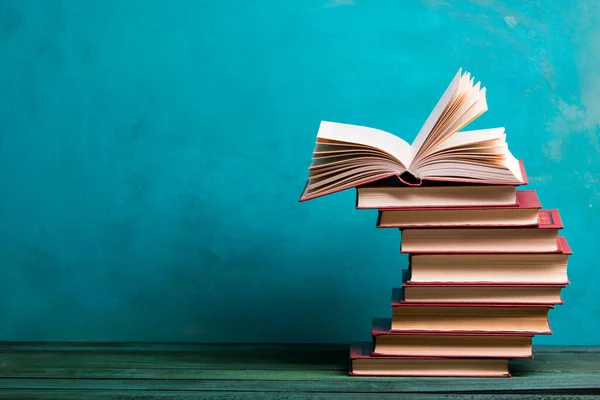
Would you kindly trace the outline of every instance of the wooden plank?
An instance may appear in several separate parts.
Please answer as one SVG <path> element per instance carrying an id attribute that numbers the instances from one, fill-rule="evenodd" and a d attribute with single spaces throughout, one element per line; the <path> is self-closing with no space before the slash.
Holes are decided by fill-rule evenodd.
<path id="1" fill-rule="evenodd" d="M 0 350 L 0 356 L 4 357 L 13 354 L 17 354 L 25 357 L 29 355 L 68 355 L 72 354 L 116 356 L 130 354 L 141 355 L 168 356 L 180 359 L 187 357 L 196 357 L 199 355 L 218 357 L 226 356 L 231 357 L 254 357 L 254 358 L 266 356 L 270 358 L 285 358 L 301 356 L 304 357 L 316 357 L 336 355 L 347 358 L 349 350 L 348 346 L 340 349 L 336 347 L 332 348 L 325 347 L 313 350 L 291 347 L 280 349 L 274 349 L 270 347 L 263 348 L 256 346 L 246 348 L 225 348 L 221 349 L 209 348 L 200 350 L 193 348 L 185 352 L 180 350 L 175 351 L 163 350 L 130 350 L 109 348 L 103 349 L 96 349 L 90 350 L 86 348 L 75 348 L 66 350 L 61 348 L 53 350 L 49 349 L 22 349 L 18 348 L 12 349 L 4 349 Z M 557 355 L 595 355 L 600 356 L 600 352 L 594 348 L 584 349 L 563 349 L 560 351 L 553 351 L 553 348 L 542 348 L 534 347 L 534 355 L 550 354 Z"/>
<path id="2" fill-rule="evenodd" d="M 174 399 L 183 400 L 203 399 L 220 400 L 252 400 L 256 399 L 271 400 L 336 400 L 341 399 L 356 400 L 369 399 L 396 400 L 400 399 L 405 400 L 462 400 L 466 398 L 470 400 L 496 400 L 500 398 L 507 400 L 559 400 L 563 399 L 576 400 L 590 400 L 597 399 L 597 395 L 573 394 L 568 393 L 551 395 L 543 394 L 529 394 L 525 397 L 521 394 L 502 394 L 499 398 L 498 394 L 488 394 L 476 395 L 429 393 L 422 394 L 414 393 L 402 394 L 400 398 L 397 393 L 301 393 L 279 392 L 266 392 L 259 395 L 255 392 L 197 392 L 165 391 L 136 393 L 128 391 L 65 391 L 59 390 L 55 391 L 39 390 L 34 390 L 29 391 L 15 390 L 6 391 L 0 390 L 0 399 L 20 400 L 109 400 L 113 399 L 124 400 Z"/>
<path id="3" fill-rule="evenodd" d="M 118 368 L 122 369 L 141 368 L 175 368 L 179 369 L 192 368 L 197 370 L 202 369 L 274 369 L 325 370 L 347 368 L 348 360 L 348 355 L 337 353 L 330 354 L 286 355 L 251 354 L 244 356 L 228 354 L 175 354 L 171 353 L 163 354 L 97 354 L 74 353 L 66 354 L 46 353 L 42 354 L 36 353 L 22 354 L 12 353 L 10 354 L 0 354 L 0 375 L 5 371 L 15 371 L 32 368 L 36 369 L 69 368 L 75 369 L 88 368 Z"/>
<path id="4" fill-rule="evenodd" d="M 513 378 L 480 379 L 351 377 L 347 375 L 348 353 L 346 346 L 312 345 L 193 345 L 187 348 L 194 350 L 186 352 L 183 345 L 175 351 L 168 351 L 169 347 L 149 346 L 144 350 L 136 350 L 126 346 L 91 349 L 87 346 L 50 348 L 17 346 L 0 350 L 0 398 L 52 398 L 34 396 L 40 393 L 47 393 L 61 399 L 70 399 L 70 393 L 80 393 L 80 398 L 152 398 L 168 397 L 170 393 L 193 394 L 193 398 L 245 399 L 251 397 L 248 393 L 268 398 L 318 398 L 322 394 L 327 398 L 348 398 L 364 398 L 368 395 L 378 394 L 377 398 L 390 398 L 399 394 L 425 399 L 430 397 L 453 396 L 485 399 L 501 393 L 502 397 L 522 395 L 533 396 L 600 395 L 600 352 L 595 348 L 563 348 L 553 352 L 551 347 L 536 347 L 534 359 L 514 360 L 511 364 Z"/>
<path id="5" fill-rule="evenodd" d="M 66 359 L 70 365 L 75 363 L 96 365 L 98 362 L 125 363 L 132 366 L 155 365 L 168 364 L 176 362 L 179 367 L 190 365 L 196 367 L 204 365 L 211 368 L 220 364 L 227 366 L 234 364 L 255 363 L 278 366 L 274 364 L 283 364 L 292 362 L 296 365 L 317 363 L 321 364 L 346 363 L 348 358 L 348 353 L 347 349 L 343 351 L 321 351 L 317 352 L 303 351 L 285 351 L 280 352 L 259 350 L 255 351 L 209 351 L 184 352 L 148 351 L 141 352 L 133 351 L 71 351 L 0 351 L 0 359 L 4 362 L 41 362 L 55 364 L 64 364 Z M 549 354 L 553 361 L 564 360 L 600 360 L 600 353 L 590 352 L 561 352 L 535 351 L 533 360 L 546 359 Z M 524 362 L 530 364 L 529 359 Z"/>
<path id="6" fill-rule="evenodd" d="M 251 352 L 255 351 L 278 352 L 297 352 L 348 351 L 350 344 L 305 344 L 301 343 L 297 344 L 289 343 L 282 344 L 276 343 L 272 344 L 266 343 L 147 343 L 125 342 L 4 342 L 0 342 L 0 351 L 67 351 L 71 350 L 80 351 L 133 351 L 138 352 L 142 351 L 169 352 L 195 352 L 212 351 L 217 352 L 226 351 Z"/>
<path id="7" fill-rule="evenodd" d="M 11 378 L 41 377 L 50 378 L 101 378 L 117 376 L 133 379 L 205 379 L 206 375 L 211 379 L 218 379 L 219 375 L 229 380 L 232 371 L 255 371 L 254 376 L 262 374 L 266 371 L 280 372 L 289 380 L 289 371 L 304 372 L 330 371 L 338 375 L 345 375 L 348 368 L 347 352 L 310 353 L 291 353 L 283 354 L 267 352 L 227 353 L 204 352 L 192 353 L 142 352 L 49 352 L 5 352 L 0 354 L 0 378 Z M 538 353 L 534 359 L 512 360 L 511 369 L 514 375 L 520 376 L 537 372 L 565 372 L 596 373 L 600 364 L 600 354 L 592 353 Z M 321 374 L 322 379 L 330 379 L 331 374 Z M 242 380 L 244 375 L 239 375 Z M 302 379 L 300 374 L 297 379 Z"/>
<path id="8" fill-rule="evenodd" d="M 323 351 L 342 352 L 347 352 L 351 344 L 323 344 L 251 343 L 148 343 L 126 342 L 4 342 L 0 341 L 0 351 L 51 351 L 51 352 L 72 350 L 77 351 L 132 351 L 139 352 L 143 351 L 168 352 L 237 351 L 244 352 L 248 351 L 283 352 L 319 352 Z M 555 353 L 570 352 L 600 353 L 600 346 L 567 346 L 535 345 L 533 351 Z"/>
<path id="9" fill-rule="evenodd" d="M 103 379 L 117 377 L 123 379 L 230 379 L 245 380 L 249 379 L 288 380 L 298 380 L 309 379 L 313 380 L 346 379 L 348 369 L 341 365 L 324 368 L 316 363 L 313 367 L 309 365 L 295 366 L 290 364 L 280 368 L 260 368 L 260 366 L 240 366 L 228 368 L 222 366 L 212 369 L 208 368 L 180 367 L 174 365 L 167 367 L 145 367 L 122 365 L 103 365 L 80 367 L 66 365 L 62 366 L 51 366 L 41 364 L 37 365 L 8 365 L 0 368 L 0 378 L 70 378 Z M 534 378 L 542 374 L 555 374 L 559 379 L 566 374 L 571 375 L 600 375 L 598 360 L 581 364 L 581 369 L 574 371 L 570 368 L 573 363 L 538 363 L 539 367 L 534 364 L 525 366 L 512 368 L 513 377 L 525 377 Z"/>
<path id="10" fill-rule="evenodd" d="M 122 379 L 115 377 L 108 379 L 0 379 L 0 389 L 37 389 L 52 390 L 68 388 L 72 390 L 94 390 L 167 391 L 171 390 L 194 391 L 240 391 L 263 392 L 283 391 L 290 392 L 338 393 L 366 393 L 370 392 L 387 393 L 464 393 L 481 394 L 497 392 L 508 393 L 543 393 L 561 390 L 581 391 L 585 393 L 600 394 L 599 382 L 600 375 L 539 373 L 532 377 L 497 378 L 493 379 L 469 378 L 452 379 L 442 378 L 398 378 L 337 376 L 333 379 L 323 379 L 324 372 L 309 372 L 291 375 L 289 381 L 280 373 L 273 372 L 260 374 L 253 371 L 231 371 L 229 380 L 221 376 L 212 380 L 207 376 L 203 379 Z"/>

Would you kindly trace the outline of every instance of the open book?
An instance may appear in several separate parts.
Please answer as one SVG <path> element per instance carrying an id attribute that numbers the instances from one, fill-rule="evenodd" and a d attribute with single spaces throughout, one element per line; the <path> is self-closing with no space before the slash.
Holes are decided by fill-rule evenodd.
<path id="1" fill-rule="evenodd" d="M 412 144 L 392 134 L 373 128 L 333 122 L 322 121 L 319 128 L 308 179 L 300 200 L 304 201 L 396 175 L 402 182 L 414 185 L 403 180 L 401 175 L 408 173 L 419 180 L 516 185 L 523 184 L 521 165 L 508 149 L 504 128 L 496 128 L 466 131 L 459 131 L 487 110 L 484 87 L 474 81 L 470 73 L 459 70 L 425 122 Z"/>

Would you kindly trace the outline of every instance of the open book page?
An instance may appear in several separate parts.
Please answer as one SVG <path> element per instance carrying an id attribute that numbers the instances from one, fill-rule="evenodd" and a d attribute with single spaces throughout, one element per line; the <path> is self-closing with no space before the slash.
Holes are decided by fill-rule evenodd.
<path id="1" fill-rule="evenodd" d="M 391 168 L 376 170 L 369 168 L 360 167 L 347 170 L 345 170 L 335 174 L 331 174 L 324 176 L 311 177 L 307 183 L 299 200 L 304 201 L 362 185 L 368 183 L 381 179 L 385 179 L 394 174 Z"/>
<path id="2" fill-rule="evenodd" d="M 341 179 L 346 176 L 358 176 L 362 174 L 381 173 L 381 172 L 389 174 L 393 173 L 396 167 L 395 163 L 379 159 L 377 159 L 370 162 L 364 162 L 364 160 L 360 160 L 335 167 L 325 167 L 311 171 L 311 182 L 315 188 L 320 186 L 323 180 L 327 182 L 332 182 L 336 179 Z M 334 180 L 329 180 L 330 177 Z"/>
<path id="3" fill-rule="evenodd" d="M 506 144 L 503 137 L 504 135 L 500 129 L 493 135 L 471 138 L 466 137 L 472 135 L 465 135 L 461 137 L 462 132 L 453 137 L 419 160 L 419 162 L 410 168 L 417 176 L 424 166 L 445 161 L 456 159 L 467 159 L 485 164 L 496 165 L 503 165 L 507 148 Z M 449 143 L 451 139 L 454 143 Z"/>
<path id="4" fill-rule="evenodd" d="M 468 96 L 469 101 L 460 108 L 453 119 L 452 123 L 447 126 L 437 137 L 439 142 L 442 142 L 453 135 L 487 110 L 486 92 L 486 88 L 480 88 L 479 82 L 471 91 Z"/>
<path id="5" fill-rule="evenodd" d="M 413 158 L 413 165 L 410 166 L 412 171 L 414 165 L 418 165 L 420 159 L 428 156 L 430 152 L 445 141 L 452 137 L 457 132 L 487 110 L 487 104 L 485 98 L 485 88 L 480 88 L 480 83 L 473 85 L 473 81 L 467 73 L 461 79 L 458 89 L 459 94 L 453 98 L 454 103 L 449 104 L 443 113 L 439 120 Z"/>
<path id="6" fill-rule="evenodd" d="M 374 157 L 357 157 L 359 158 L 345 161 L 339 161 L 310 167 L 309 173 L 312 181 L 320 177 L 329 175 L 334 176 L 341 176 L 345 171 L 358 174 L 360 170 L 365 169 L 369 171 L 382 171 L 393 172 L 397 169 L 397 165 L 394 163 Z"/>
<path id="7" fill-rule="evenodd" d="M 522 172 L 521 166 L 518 159 L 513 155 L 507 147 L 505 155 L 506 156 L 505 163 L 506 167 L 512 175 L 514 175 L 517 181 L 522 182 L 524 181 L 524 178 Z"/>
<path id="8" fill-rule="evenodd" d="M 500 140 L 504 143 L 506 135 L 503 126 L 498 128 L 492 128 L 458 132 L 449 138 L 431 151 L 431 153 L 441 152 L 447 149 L 454 148 L 459 148 L 474 143 L 492 140 Z"/>
<path id="9" fill-rule="evenodd" d="M 403 161 L 410 157 L 410 145 L 400 138 L 380 130 L 360 126 L 323 121 L 320 126 L 311 164 L 309 168 L 309 179 L 300 199 L 302 201 L 332 193 L 395 175 L 399 175 L 407 170 Z"/>
<path id="10" fill-rule="evenodd" d="M 353 155 L 348 156 L 325 158 L 316 158 L 309 168 L 310 176 L 327 171 L 337 171 L 343 168 L 354 166 L 372 166 L 378 168 L 383 165 L 387 166 L 393 164 L 394 166 L 393 170 L 399 169 L 397 165 L 389 160 L 382 159 L 381 157 L 375 157 L 371 155 Z"/>
<path id="11" fill-rule="evenodd" d="M 415 174 L 422 178 L 432 179 L 435 175 L 438 179 L 443 176 L 447 178 L 464 179 L 472 178 L 504 182 L 508 181 L 515 182 L 522 182 L 521 170 L 519 163 L 511 154 L 505 141 L 506 135 L 503 128 L 493 128 L 458 132 L 434 149 L 414 166 Z"/>
<path id="12" fill-rule="evenodd" d="M 399 137 L 378 129 L 348 124 L 338 123 L 326 121 L 322 121 L 317 135 L 317 140 L 321 139 L 325 139 L 329 141 L 343 142 L 342 144 L 353 144 L 377 149 L 386 153 L 393 157 L 406 168 L 412 159 L 411 146 L 405 141 Z"/>
<path id="13" fill-rule="evenodd" d="M 400 166 L 401 164 L 396 157 L 378 149 L 369 147 L 352 144 L 350 145 L 332 141 L 325 139 L 318 139 L 317 143 L 313 152 L 313 166 L 315 163 L 322 164 L 341 160 L 342 158 L 349 159 L 356 158 L 356 157 L 368 155 L 394 162 Z M 406 169 L 402 164 L 402 171 Z"/>
<path id="14" fill-rule="evenodd" d="M 467 73 L 461 77 L 456 91 L 431 130 L 423 143 L 415 153 L 413 160 L 413 162 L 427 153 L 429 149 L 440 142 L 440 132 L 448 128 L 448 126 L 452 124 L 452 120 L 460 109 L 470 100 L 468 89 L 470 83 L 469 74 Z"/>
<path id="15" fill-rule="evenodd" d="M 523 178 L 521 169 L 518 161 L 507 149 L 503 158 L 499 159 L 497 163 L 493 164 L 488 161 L 489 157 L 485 157 L 479 158 L 475 155 L 456 155 L 443 160 L 439 160 L 435 162 L 421 165 L 418 170 L 419 177 L 423 179 L 445 181 L 478 182 L 513 184 L 523 183 Z"/>
<path id="16" fill-rule="evenodd" d="M 306 200 L 393 176 L 399 176 L 408 170 L 415 177 L 425 180 L 517 185 L 524 183 L 520 162 L 509 152 L 504 128 L 484 129 L 461 132 L 461 129 L 487 110 L 486 91 L 470 74 L 460 69 L 445 91 L 411 145 L 398 136 L 377 129 L 356 125 L 325 121 L 320 124 L 309 172 L 309 178 L 300 200 Z"/>
<path id="17" fill-rule="evenodd" d="M 442 162 L 425 166 L 419 169 L 419 173 L 423 179 L 442 181 L 454 181 L 480 183 L 513 184 L 521 182 L 520 174 L 516 169 L 502 167 L 492 166 L 464 160 L 455 160 L 447 162 Z"/>
<path id="18" fill-rule="evenodd" d="M 431 140 L 427 147 L 421 148 L 420 156 L 426 155 L 435 148 L 450 138 L 465 126 L 487 109 L 485 98 L 485 88 L 480 90 L 477 83 L 476 88 L 465 95 L 464 101 L 453 114 L 449 115 L 448 121 L 445 121 L 445 125 L 440 125 L 438 130 L 432 132 L 430 138 Z"/>
<path id="19" fill-rule="evenodd" d="M 413 154 L 416 154 L 424 143 L 435 125 L 448 105 L 455 97 L 461 81 L 461 76 L 462 68 L 457 73 L 430 114 L 414 140 L 411 147 L 412 147 Z"/>

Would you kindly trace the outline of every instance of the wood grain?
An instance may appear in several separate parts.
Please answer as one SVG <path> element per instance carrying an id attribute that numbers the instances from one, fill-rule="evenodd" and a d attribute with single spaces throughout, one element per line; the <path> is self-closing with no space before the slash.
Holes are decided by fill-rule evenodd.
<path id="1" fill-rule="evenodd" d="M 348 345 L 328 345 L 160 344 L 84 344 L 2 343 L 0 347 L 0 398 L 15 399 L 175 399 L 248 399 L 252 398 L 281 399 L 397 398 L 400 393 L 403 399 L 455 399 L 462 398 L 479 399 L 506 398 L 533 399 L 550 398 L 589 399 L 600 396 L 600 347 L 560 347 L 538 346 L 534 348 L 534 358 L 511 361 L 512 378 L 483 379 L 353 377 L 348 376 Z"/>

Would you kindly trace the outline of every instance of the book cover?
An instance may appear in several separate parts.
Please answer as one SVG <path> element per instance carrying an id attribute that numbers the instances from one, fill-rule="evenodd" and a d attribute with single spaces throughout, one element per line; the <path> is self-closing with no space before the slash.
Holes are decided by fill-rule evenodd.
<path id="1" fill-rule="evenodd" d="M 424 377 L 428 376 L 451 377 L 511 377 L 507 359 L 483 359 L 461 358 L 419 357 L 401 357 L 379 356 L 372 354 L 373 346 L 372 342 L 360 342 L 351 344 L 349 355 L 349 375 L 356 376 L 405 376 Z"/>
<path id="2" fill-rule="evenodd" d="M 471 250 L 455 250 L 457 251 L 449 250 L 439 249 L 420 250 L 406 251 L 401 248 L 400 253 L 405 254 L 409 254 L 409 257 L 414 256 L 432 254 L 438 255 L 442 254 L 446 254 L 450 255 L 455 254 L 560 254 L 571 255 L 572 252 L 565 237 L 559 235 L 556 239 L 556 249 L 536 251 L 538 250 L 496 250 L 498 249 L 490 250 L 483 249 Z"/>
<path id="3" fill-rule="evenodd" d="M 378 209 L 376 228 L 397 228 L 401 230 L 412 228 L 431 228 L 446 227 L 450 228 L 465 227 L 480 227 L 503 226 L 507 227 L 534 226 L 538 225 L 540 221 L 539 211 L 541 210 L 541 204 L 535 190 L 518 190 L 516 194 L 517 203 L 512 205 L 459 207 L 455 206 L 443 207 L 405 207 Z"/>
<path id="4" fill-rule="evenodd" d="M 321 121 L 312 155 L 312 160 L 308 170 L 308 178 L 299 200 L 304 201 L 396 176 L 401 182 L 409 186 L 421 186 L 426 181 L 448 182 L 466 182 L 489 185 L 522 185 L 528 183 L 522 161 L 514 156 L 508 148 L 504 127 L 463 131 L 464 127 L 487 110 L 486 89 L 479 82 L 475 83 L 469 72 L 463 72 L 461 67 L 453 78 L 411 144 L 399 137 L 379 129 L 369 127 L 330 121 Z M 405 180 L 406 175 L 413 177 L 416 183 Z"/>

